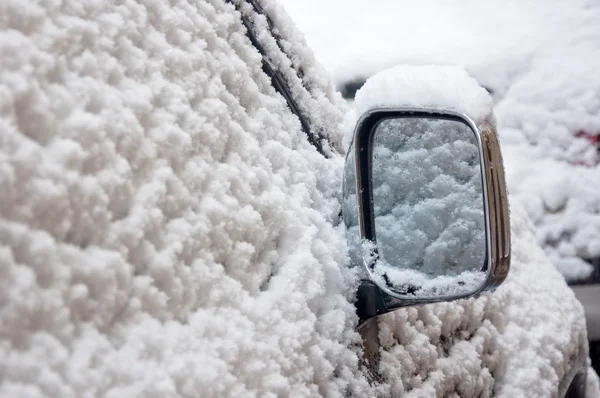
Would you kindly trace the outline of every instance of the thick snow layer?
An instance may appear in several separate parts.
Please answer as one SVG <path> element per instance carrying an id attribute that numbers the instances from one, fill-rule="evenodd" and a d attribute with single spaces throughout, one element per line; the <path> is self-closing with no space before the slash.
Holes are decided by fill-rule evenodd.
<path id="1" fill-rule="evenodd" d="M 466 115 L 477 123 L 481 121 L 492 114 L 492 100 L 486 90 L 482 87 L 460 67 L 454 66 L 426 65 L 422 66 L 408 65 L 398 65 L 373 75 L 357 93 L 352 109 L 346 115 L 344 124 L 346 148 L 348 147 L 355 122 L 366 112 L 372 109 L 396 107 L 421 108 L 433 108 L 453 111 Z"/>
<path id="2" fill-rule="evenodd" d="M 281 6 L 274 1 L 262 1 L 257 3 L 268 16 L 258 15 L 252 12 L 252 6 L 240 0 L 235 0 L 235 4 L 240 4 L 242 11 L 254 25 L 254 33 L 259 43 L 265 51 L 265 57 L 269 64 L 282 74 L 295 102 L 307 117 L 311 133 L 327 138 L 334 150 L 341 151 L 341 141 L 338 132 L 339 119 L 345 109 L 345 104 L 340 95 L 334 90 L 329 77 L 323 70 L 320 64 L 315 62 L 312 50 L 306 45 L 303 34 L 296 29 L 295 25 Z M 273 34 L 269 34 L 269 23 L 272 24 Z"/>
<path id="3" fill-rule="evenodd" d="M 261 57 L 250 44 L 234 7 L 221 1 L 17 1 L 3 2 L 0 23 L 0 300 L 0 397 L 137 397 L 305 396 L 448 395 L 550 396 L 573 365 L 569 360 L 586 348 L 582 308 L 536 246 L 524 215 L 513 210 L 514 262 L 509 279 L 496 293 L 472 300 L 405 309 L 381 319 L 383 384 L 370 386 L 359 361 L 361 352 L 352 299 L 354 275 L 345 268 L 348 261 L 342 228 L 333 228 L 340 206 L 338 196 L 343 162 L 339 155 L 326 160 L 309 145 L 297 119 L 261 71 Z M 304 67 L 303 81 L 315 91 L 311 97 L 297 92 L 304 110 L 328 116 L 328 136 L 339 145 L 341 113 L 330 85 L 293 25 L 284 28 L 286 17 L 274 2 L 261 1 L 297 58 L 291 62 Z M 287 79 L 300 78 L 281 65 Z M 273 59 L 282 57 L 273 46 Z M 260 37 L 266 48 L 269 37 Z"/>
<path id="4" fill-rule="evenodd" d="M 463 68 L 455 66 L 427 65 L 398 65 L 373 75 L 358 92 L 354 104 L 354 109 L 359 115 L 370 109 L 379 107 L 406 106 L 439 108 L 451 110 L 465 114 L 476 122 L 483 120 L 492 110 L 492 100 L 486 90 L 479 85 L 476 80 L 469 76 Z"/>
<path id="5" fill-rule="evenodd" d="M 148 397 L 299 396 L 363 394 L 368 385 L 359 367 L 359 345 L 352 296 L 352 275 L 341 266 L 347 261 L 344 237 L 331 226 L 339 213 L 340 155 L 326 161 L 308 142 L 298 123 L 261 69 L 261 56 L 250 44 L 234 6 L 221 1 L 81 1 L 44 2 L 18 1 L 3 3 L 0 21 L 0 286 L 0 397 L 144 396 Z M 301 40 L 285 35 L 299 58 L 293 61 L 309 65 L 304 75 L 318 97 L 304 107 L 327 114 L 331 137 L 342 137 L 335 129 L 342 114 L 326 97 L 335 91 Z"/>
<path id="6" fill-rule="evenodd" d="M 347 0 L 341 8 L 337 0 L 281 0 L 307 37 L 317 56 L 338 83 L 367 78 L 376 72 L 397 64 L 460 64 L 483 85 L 493 91 L 511 199 L 523 203 L 537 228 L 537 239 L 567 279 L 580 279 L 590 274 L 592 267 L 581 259 L 600 258 L 600 156 L 596 146 L 600 132 L 600 2 L 587 0 L 548 3 L 544 0 L 531 0 L 502 2 L 470 0 L 448 3 L 431 0 L 418 1 L 382 0 L 375 3 L 362 0 Z"/>

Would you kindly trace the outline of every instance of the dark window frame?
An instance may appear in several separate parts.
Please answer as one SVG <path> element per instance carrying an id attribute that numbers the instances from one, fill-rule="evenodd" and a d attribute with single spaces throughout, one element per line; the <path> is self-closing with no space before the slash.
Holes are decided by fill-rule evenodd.
<path id="1" fill-rule="evenodd" d="M 303 132 L 305 133 L 310 144 L 314 146 L 319 153 L 328 159 L 331 156 L 324 150 L 323 141 L 328 142 L 328 140 L 316 132 L 312 131 L 308 122 L 308 118 L 303 112 L 291 95 L 291 91 L 282 73 L 270 64 L 266 56 L 266 52 L 257 39 L 253 31 L 253 24 L 243 14 L 238 6 L 231 0 L 226 0 L 234 5 L 240 14 L 242 23 L 246 29 L 246 35 L 252 44 L 262 56 L 262 69 L 265 74 L 270 77 L 272 85 L 275 89 L 286 101 L 289 108 L 299 119 Z M 246 0 L 247 4 L 251 5 L 255 13 L 260 15 L 264 15 L 267 20 L 270 34 L 274 37 L 281 52 L 289 59 L 289 55 L 285 52 L 280 42 L 281 38 L 273 32 L 273 23 L 260 6 L 253 0 Z M 301 81 L 304 88 L 308 90 L 304 84 L 301 77 L 301 71 L 296 71 L 298 77 Z"/>

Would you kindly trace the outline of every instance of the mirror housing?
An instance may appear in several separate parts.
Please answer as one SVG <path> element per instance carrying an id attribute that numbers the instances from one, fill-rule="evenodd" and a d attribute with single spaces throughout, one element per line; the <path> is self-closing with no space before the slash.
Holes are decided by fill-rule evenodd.
<path id="1" fill-rule="evenodd" d="M 362 321 L 374 316 L 388 312 L 401 307 L 467 298 L 494 290 L 506 279 L 510 266 L 510 230 L 508 204 L 503 165 L 492 109 L 476 123 L 466 112 L 435 104 L 431 106 L 418 104 L 414 106 L 377 106 L 363 112 L 355 126 L 346 160 L 343 183 L 343 204 L 342 209 L 352 262 L 360 267 L 362 282 L 358 290 L 357 312 Z M 485 234 L 485 245 L 478 246 L 481 250 L 481 275 L 476 284 L 466 283 L 456 271 L 454 275 L 425 275 L 425 279 L 440 281 L 446 285 L 427 289 L 407 283 L 404 289 L 397 288 L 406 281 L 391 280 L 395 277 L 375 270 L 382 259 L 382 247 L 378 246 L 373 187 L 373 158 L 374 136 L 382 121 L 396 119 L 444 120 L 467 126 L 473 133 L 472 144 L 476 146 L 478 160 L 477 169 L 480 174 L 477 178 L 483 203 L 478 205 L 481 216 L 481 234 Z M 410 207 L 404 206 L 400 213 L 405 214 Z M 416 267 L 408 271 L 421 272 L 422 268 Z M 388 270 L 399 264 L 386 264 Z M 419 258 L 419 264 L 423 265 L 423 260 Z M 404 263 L 402 270 L 407 270 Z M 391 273 L 401 275 L 407 273 Z"/>

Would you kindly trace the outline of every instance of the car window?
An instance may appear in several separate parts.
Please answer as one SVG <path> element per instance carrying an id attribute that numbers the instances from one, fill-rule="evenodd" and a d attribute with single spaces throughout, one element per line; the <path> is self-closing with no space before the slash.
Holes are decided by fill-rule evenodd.
<path id="1" fill-rule="evenodd" d="M 262 56 L 262 68 L 264 73 L 268 75 L 274 88 L 286 101 L 289 108 L 299 119 L 302 129 L 306 135 L 308 140 L 323 156 L 328 157 L 341 152 L 341 146 L 336 138 L 338 126 L 334 124 L 322 122 L 325 120 L 331 120 L 341 119 L 341 110 L 332 104 L 332 98 L 326 98 L 327 106 L 323 107 L 323 98 L 318 98 L 321 94 L 319 88 L 314 89 L 307 78 L 302 63 L 298 61 L 298 56 L 294 52 L 293 43 L 288 42 L 278 33 L 279 29 L 260 4 L 253 0 L 249 0 L 245 2 L 232 2 L 241 14 L 242 21 L 247 31 L 247 37 Z M 314 112 L 316 107 L 322 108 L 320 112 Z M 330 87 L 329 96 L 334 88 Z M 265 50 L 268 45 L 269 51 Z"/>

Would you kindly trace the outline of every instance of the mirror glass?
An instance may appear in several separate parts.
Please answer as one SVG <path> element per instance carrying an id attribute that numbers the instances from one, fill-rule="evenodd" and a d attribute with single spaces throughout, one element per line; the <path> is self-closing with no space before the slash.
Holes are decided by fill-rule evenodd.
<path id="1" fill-rule="evenodd" d="M 434 296 L 458 294 L 476 291 L 485 281 L 486 237 L 482 176 L 479 147 L 475 132 L 464 122 L 457 118 L 423 117 L 407 117 L 383 119 L 375 128 L 372 149 L 372 178 L 374 221 L 378 255 L 373 267 L 374 277 L 380 277 L 387 286 L 398 293 L 420 296 Z"/>

